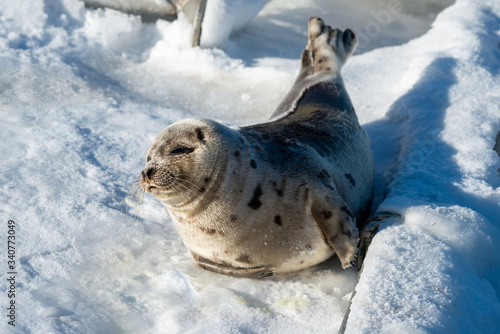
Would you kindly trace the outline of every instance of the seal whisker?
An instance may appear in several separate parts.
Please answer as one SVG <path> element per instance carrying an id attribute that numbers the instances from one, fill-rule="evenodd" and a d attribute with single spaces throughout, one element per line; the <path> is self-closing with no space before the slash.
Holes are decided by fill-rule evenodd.
<path id="1" fill-rule="evenodd" d="M 139 217 L 143 217 L 144 215 L 143 209 L 144 211 L 143 203 L 145 192 L 146 192 L 144 188 L 141 188 L 141 189 L 137 195 L 137 201 L 135 209 Z"/>
<path id="2" fill-rule="evenodd" d="M 196 194 L 196 193 L 192 188 L 188 187 L 192 185 L 188 183 L 187 184 L 183 184 L 182 181 L 187 181 L 185 180 L 176 180 L 178 181 L 176 185 L 178 186 L 182 186 L 183 188 L 184 189 L 190 192 L 191 192 L 192 195 Z"/>
<path id="3" fill-rule="evenodd" d="M 202 189 L 195 184 L 193 182 L 186 179 L 180 178 L 178 178 L 178 181 L 186 182 L 194 187 L 199 191 L 202 192 Z"/>
<path id="4" fill-rule="evenodd" d="M 193 197 L 196 197 L 198 195 L 194 190 L 190 188 L 186 185 L 179 182 L 174 185 L 178 186 L 182 186 L 183 188 L 184 189 L 190 192 Z M 184 196 L 184 198 L 188 200 L 191 199 L 188 195 L 181 191 L 180 192 L 178 188 L 175 190 L 179 191 L 180 194 Z"/>
<path id="5" fill-rule="evenodd" d="M 129 201 L 133 197 L 141 190 L 140 180 L 136 180 L 136 181 L 131 182 L 128 188 L 127 195 L 125 199 Z"/>
<path id="6" fill-rule="evenodd" d="M 178 195 L 180 195 L 189 202 L 190 198 L 182 189 L 179 189 L 179 186 L 185 187 L 183 188 L 189 191 L 193 191 L 185 186 L 179 183 L 176 184 L 175 183 L 172 187 Z"/>
<path id="7" fill-rule="evenodd" d="M 131 195 L 137 192 L 141 187 L 141 185 L 139 184 L 135 184 L 130 186 L 129 185 L 127 194 L 130 195 Z"/>
<path id="8" fill-rule="evenodd" d="M 140 178 L 131 182 L 125 198 L 125 207 L 127 215 L 131 215 L 134 210 L 137 214 L 133 215 L 135 220 L 139 220 L 141 215 L 140 209 L 139 209 L 142 205 L 142 199 L 140 195 L 144 193 L 144 189 L 140 182 Z"/>

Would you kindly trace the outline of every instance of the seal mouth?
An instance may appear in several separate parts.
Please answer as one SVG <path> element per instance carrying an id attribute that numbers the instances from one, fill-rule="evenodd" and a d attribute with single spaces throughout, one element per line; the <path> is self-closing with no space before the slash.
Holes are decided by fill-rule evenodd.
<path id="1" fill-rule="evenodd" d="M 157 195 L 165 195 L 169 193 L 172 188 L 173 187 L 168 186 L 154 185 L 145 185 L 145 187 L 143 188 L 146 192 L 151 193 L 156 196 Z"/>

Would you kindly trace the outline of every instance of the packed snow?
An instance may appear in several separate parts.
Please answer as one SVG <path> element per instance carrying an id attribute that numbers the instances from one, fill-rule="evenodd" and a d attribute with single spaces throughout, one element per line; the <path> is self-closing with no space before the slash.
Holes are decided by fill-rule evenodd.
<path id="1" fill-rule="evenodd" d="M 142 22 L 140 17 L 109 9 L 89 9 L 79 0 L 12 1 L 0 0 L 0 191 L 3 249 L 7 249 L 8 220 L 16 223 L 16 327 L 8 324 L 9 287 L 6 251 L 0 258 L 1 333 L 330 333 L 338 331 L 354 291 L 345 333 L 500 333 L 500 158 L 493 148 L 500 129 L 500 2 L 493 0 L 397 0 L 271 1 L 258 13 L 231 13 L 226 25 L 212 25 L 208 33 L 217 38 L 218 47 L 191 48 L 191 22 L 181 15 L 174 21 Z M 316 15 L 338 28 L 352 28 L 360 38 L 359 49 L 343 69 L 343 77 L 361 123 L 371 138 L 376 170 L 376 191 L 373 211 L 400 213 L 405 219 L 388 218 L 370 246 L 358 284 L 355 269 L 343 270 L 336 257 L 308 270 L 261 280 L 242 279 L 213 274 L 196 267 L 174 229 L 165 208 L 149 194 L 142 200 L 127 196 L 131 182 L 139 178 L 149 146 L 157 134 L 171 123 L 189 117 L 204 117 L 235 125 L 266 121 L 290 87 L 299 68 L 299 56 L 307 40 L 307 19 Z M 255 17 L 247 26 L 234 25 L 238 16 Z"/>

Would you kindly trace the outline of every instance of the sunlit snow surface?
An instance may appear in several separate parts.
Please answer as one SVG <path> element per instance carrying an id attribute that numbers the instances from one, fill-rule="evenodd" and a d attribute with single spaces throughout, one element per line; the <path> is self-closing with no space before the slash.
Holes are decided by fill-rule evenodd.
<path id="1" fill-rule="evenodd" d="M 377 175 L 376 207 L 405 215 L 404 223 L 393 220 L 374 238 L 353 301 L 347 327 L 347 333 L 416 333 L 427 332 L 500 333 L 500 193 L 499 158 L 492 149 L 500 126 L 500 2 L 491 0 L 423 1 L 416 3 L 408 1 L 271 1 L 247 27 L 235 33 L 218 49 L 190 49 L 191 30 L 187 20 L 143 24 L 139 18 L 111 10 L 88 10 L 77 0 L 0 1 L 0 216 L 3 223 L 2 242 L 6 250 L 7 220 L 17 222 L 17 327 L 10 327 L 3 311 L 0 332 L 41 333 L 332 333 L 338 330 L 357 277 L 353 270 L 342 270 L 336 258 L 303 272 L 263 280 L 235 279 L 197 269 L 176 233 L 164 207 L 148 194 L 140 205 L 133 199 L 128 207 L 124 202 L 131 182 L 138 178 L 149 146 L 156 135 L 169 124 L 186 117 L 208 117 L 230 124 L 244 124 L 266 120 L 289 88 L 298 69 L 300 53 L 305 44 L 308 18 L 316 15 L 341 28 L 351 27 L 361 35 L 360 47 L 342 72 L 360 121 L 371 137 Z M 7 308 L 6 253 L 0 259 L 1 309 Z M 395 3 L 402 12 L 390 12 Z"/>

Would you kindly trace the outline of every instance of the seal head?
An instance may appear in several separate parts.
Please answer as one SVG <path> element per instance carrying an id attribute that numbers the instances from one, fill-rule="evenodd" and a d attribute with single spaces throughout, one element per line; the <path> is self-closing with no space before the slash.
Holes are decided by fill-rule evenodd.
<path id="1" fill-rule="evenodd" d="M 166 205 L 170 207 L 176 207 L 185 206 L 202 197 L 208 180 L 218 173 L 218 167 L 225 156 L 228 146 L 227 136 L 231 133 L 230 129 L 214 121 L 202 119 L 187 119 L 173 124 L 164 130 L 157 136 L 146 157 L 146 165 L 141 174 L 141 187 L 152 194 Z"/>

